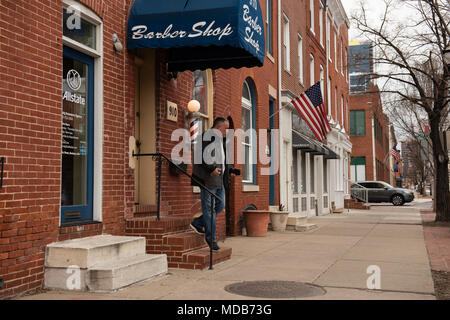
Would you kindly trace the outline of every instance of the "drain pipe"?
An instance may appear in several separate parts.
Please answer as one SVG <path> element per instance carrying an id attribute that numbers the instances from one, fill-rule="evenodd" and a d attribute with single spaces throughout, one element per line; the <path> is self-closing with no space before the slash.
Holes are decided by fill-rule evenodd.
<path id="1" fill-rule="evenodd" d="M 277 0 L 277 24 L 278 22 L 277 31 L 277 65 L 278 69 L 277 71 L 278 77 L 277 81 L 278 101 L 278 111 L 282 110 L 281 95 L 281 67 L 282 69 L 281 62 L 281 0 Z M 281 197 L 282 175 L 280 172 L 279 177 L 279 200 L 281 203 Z M 283 145 L 283 138 L 281 133 L 279 136 L 279 149 L 278 151 L 280 155 L 282 151 L 281 149 Z M 278 129 L 282 128 L 281 127 L 280 118 L 280 113 L 278 117 L 279 117 Z"/>

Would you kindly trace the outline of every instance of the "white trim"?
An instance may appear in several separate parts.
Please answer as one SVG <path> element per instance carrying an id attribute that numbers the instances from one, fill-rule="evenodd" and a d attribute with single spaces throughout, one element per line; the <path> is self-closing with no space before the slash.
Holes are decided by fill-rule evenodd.
<path id="1" fill-rule="evenodd" d="M 93 188 L 93 221 L 103 222 L 102 210 L 103 194 L 103 126 L 104 122 L 103 105 L 103 85 L 103 24 L 101 19 L 90 9 L 78 2 L 71 0 L 63 0 L 64 9 L 71 5 L 80 7 L 82 17 L 91 23 L 96 24 L 96 51 L 67 37 L 63 36 L 63 44 L 76 50 L 86 54 L 94 58 L 94 147 L 94 166 L 93 171 L 94 175 Z M 60 226 L 61 224 L 61 214 L 60 216 Z"/>
<path id="2" fill-rule="evenodd" d="M 290 72 L 290 24 L 289 19 L 284 13 L 283 15 L 283 42 L 284 56 L 283 54 L 284 69 L 285 71 Z"/>
<path id="3" fill-rule="evenodd" d="M 300 34 L 298 34 L 298 44 L 297 48 L 298 54 L 298 60 L 299 82 L 303 87 L 304 81 L 304 73 L 303 54 L 303 40 Z"/>

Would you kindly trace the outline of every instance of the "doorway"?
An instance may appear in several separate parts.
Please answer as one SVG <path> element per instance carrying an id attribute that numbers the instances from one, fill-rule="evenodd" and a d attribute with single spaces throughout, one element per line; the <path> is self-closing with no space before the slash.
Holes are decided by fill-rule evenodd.
<path id="1" fill-rule="evenodd" d="M 63 224 L 93 220 L 93 171 L 94 149 L 94 58 L 67 47 L 63 47 L 63 78 L 62 143 L 62 168 L 61 191 L 61 223 Z"/>
<path id="2" fill-rule="evenodd" d="M 135 135 L 138 153 L 156 153 L 156 97 L 155 50 L 151 49 L 141 49 L 136 53 L 139 57 L 136 61 L 135 84 Z M 135 204 L 141 206 L 156 206 L 156 177 L 155 170 L 156 164 L 151 157 L 139 157 L 135 169 Z M 152 209 L 146 208 L 145 212 Z"/>

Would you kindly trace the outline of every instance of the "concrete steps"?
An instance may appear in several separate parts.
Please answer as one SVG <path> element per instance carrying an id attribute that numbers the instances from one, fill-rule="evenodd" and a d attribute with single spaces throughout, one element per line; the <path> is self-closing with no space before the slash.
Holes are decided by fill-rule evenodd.
<path id="1" fill-rule="evenodd" d="M 53 289 L 91 291 L 112 291 L 152 277 L 166 273 L 168 268 L 166 254 L 154 255 L 146 254 L 146 243 L 144 237 L 129 237 L 105 235 L 96 236 L 52 243 L 46 247 L 45 268 L 45 287 Z"/>

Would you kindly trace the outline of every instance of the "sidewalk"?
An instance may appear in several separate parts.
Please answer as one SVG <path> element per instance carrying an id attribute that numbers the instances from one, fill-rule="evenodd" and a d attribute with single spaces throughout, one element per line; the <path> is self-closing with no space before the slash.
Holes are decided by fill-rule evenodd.
<path id="1" fill-rule="evenodd" d="M 401 207 L 385 206 L 373 206 L 371 210 L 345 210 L 344 213 L 311 218 L 309 222 L 317 224 L 318 228 L 304 233 L 289 231 L 282 233 L 270 231 L 266 237 L 229 237 L 224 244 L 233 248 L 232 260 L 214 266 L 214 270 L 189 270 L 169 269 L 169 274 L 159 278 L 146 281 L 113 293 L 94 293 L 49 291 L 36 295 L 23 297 L 22 299 L 161 299 L 201 300 L 218 299 L 232 300 L 239 299 L 257 299 L 227 292 L 224 288 L 230 284 L 246 281 L 263 280 L 281 280 L 305 282 L 320 286 L 327 292 L 323 295 L 306 299 L 435 299 L 432 276 L 424 240 L 424 236 L 419 209 L 409 204 Z M 380 271 L 381 290 L 367 290 L 367 280 L 371 275 L 366 272 L 369 266 L 378 266 Z"/>
<path id="2" fill-rule="evenodd" d="M 430 210 L 421 210 L 421 214 L 423 222 L 424 236 L 428 253 L 436 291 L 437 298 L 450 300 L 450 223 L 438 222 L 440 223 L 435 223 L 435 213 Z"/>

